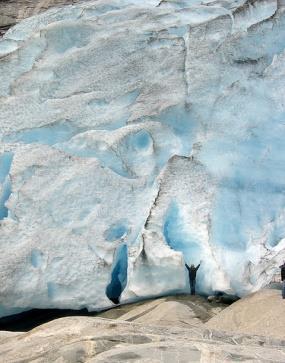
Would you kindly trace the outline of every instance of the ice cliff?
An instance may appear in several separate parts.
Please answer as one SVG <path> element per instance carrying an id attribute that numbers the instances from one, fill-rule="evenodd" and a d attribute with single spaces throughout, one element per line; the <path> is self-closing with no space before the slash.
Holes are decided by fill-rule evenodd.
<path id="1" fill-rule="evenodd" d="M 100 309 L 111 305 L 121 296 L 121 302 L 165 293 L 189 291 L 184 262 L 197 264 L 202 259 L 197 282 L 198 293 L 209 293 L 219 290 L 242 296 L 267 284 L 285 255 L 285 3 L 281 0 L 184 0 L 179 1 L 99 0 L 56 9 L 25 20 L 7 32 L 0 45 L 0 316 L 27 309 L 52 307 Z"/>

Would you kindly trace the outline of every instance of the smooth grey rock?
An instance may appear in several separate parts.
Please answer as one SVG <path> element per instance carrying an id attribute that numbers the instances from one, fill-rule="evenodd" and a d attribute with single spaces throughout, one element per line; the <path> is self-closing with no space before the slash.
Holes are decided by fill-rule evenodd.
<path id="1" fill-rule="evenodd" d="M 212 329 L 217 329 L 230 332 L 234 332 L 249 334 L 261 334 L 265 336 L 270 336 L 277 337 L 281 339 L 285 339 L 285 302 L 282 298 L 280 290 L 272 289 L 264 289 L 239 300 L 228 307 L 219 314 L 214 317 L 207 322 L 206 326 Z"/>
<path id="2" fill-rule="evenodd" d="M 189 328 L 202 325 L 221 311 L 227 307 L 227 305 L 221 304 L 210 304 L 203 298 L 198 296 L 182 295 L 159 298 L 139 304 L 133 304 L 123 307 L 124 314 L 117 316 L 117 319 L 131 322 L 142 323 L 148 325 L 185 327 Z M 110 317 L 118 310 L 115 308 L 102 314 L 98 314 L 102 317 Z"/>
<path id="3" fill-rule="evenodd" d="M 107 363 L 130 362 L 147 363 L 199 362 L 203 363 L 220 362 L 284 362 L 285 342 L 276 340 L 272 341 L 261 337 L 232 335 L 199 328 L 186 329 L 175 327 L 163 327 L 149 326 L 132 322 L 128 322 L 88 317 L 70 317 L 55 320 L 30 331 L 14 337 L 7 337 L 0 342 L 0 353 L 2 361 L 6 363 L 27 362 L 45 363 L 49 362 L 72 363 L 78 362 Z"/>

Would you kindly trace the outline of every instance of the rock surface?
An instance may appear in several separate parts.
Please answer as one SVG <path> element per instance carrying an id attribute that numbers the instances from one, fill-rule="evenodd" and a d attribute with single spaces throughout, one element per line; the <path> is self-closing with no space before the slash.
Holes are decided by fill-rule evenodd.
<path id="1" fill-rule="evenodd" d="M 223 304 L 208 303 L 204 298 L 197 296 L 182 295 L 180 296 L 174 296 L 159 298 L 154 300 L 133 304 L 129 304 L 114 308 L 99 314 L 100 317 L 117 319 L 132 322 L 147 324 L 147 325 L 185 327 L 189 328 L 192 327 L 204 326 L 202 325 L 228 306 Z"/>
<path id="2" fill-rule="evenodd" d="M 133 307 L 129 314 L 125 314 L 116 320 L 96 317 L 70 317 L 58 319 L 38 327 L 26 333 L 0 334 L 0 350 L 1 360 L 6 363 L 27 362 L 59 362 L 63 363 L 92 362 L 116 363 L 123 362 L 154 363 L 170 363 L 177 362 L 181 363 L 196 362 L 206 363 L 225 362 L 272 362 L 279 363 L 284 362 L 285 348 L 285 341 L 271 338 L 251 335 L 243 335 L 236 333 L 224 333 L 197 325 L 193 315 L 184 309 L 185 305 L 178 300 L 166 301 L 159 299 L 152 302 L 140 303 L 140 309 Z M 168 326 L 161 326 L 161 320 L 156 317 L 149 319 L 150 304 L 155 312 L 155 307 L 161 307 L 164 312 L 173 312 L 173 309 L 169 309 L 169 304 L 175 305 L 176 316 L 170 321 Z M 181 317 L 190 323 L 181 328 Z M 200 308 L 194 300 L 188 299 L 196 308 Z M 123 321 L 122 318 L 130 320 L 134 318 L 134 321 Z M 117 309 L 112 309 L 115 315 Z M 136 318 L 138 312 L 142 315 Z M 126 306 L 122 309 L 131 309 Z M 168 306 L 165 310 L 166 303 Z M 167 321 L 163 318 L 164 323 Z"/>
<path id="3" fill-rule="evenodd" d="M 197 278 L 197 291 L 206 294 L 221 291 L 242 296 L 257 290 L 268 283 L 285 255 L 285 168 L 284 124 L 285 106 L 285 84 L 284 59 L 285 19 L 284 2 L 275 0 L 248 1 L 244 0 L 211 1 L 99 0 L 51 10 L 24 20 L 6 33 L 0 44 L 0 316 L 31 308 L 65 308 L 94 310 L 109 307 L 119 300 L 127 302 L 168 293 L 189 291 L 188 278 L 183 262 L 198 264 L 203 259 Z"/>
<path id="4" fill-rule="evenodd" d="M 284 334 L 285 330 L 282 324 L 282 313 L 280 301 L 280 291 L 265 290 L 257 294 L 247 297 L 228 307 L 222 304 L 208 303 L 206 299 L 196 296 L 171 296 L 132 304 L 122 305 L 104 312 L 95 317 L 74 316 L 57 319 L 33 329 L 27 333 L 0 331 L 0 349 L 1 361 L 6 363 L 27 362 L 106 362 L 170 363 L 177 362 L 181 363 L 196 362 L 206 363 L 227 362 L 270 362 L 279 363 L 284 362 L 285 348 Z M 281 319 L 281 323 L 269 317 L 272 312 L 269 308 L 274 303 Z M 239 333 L 239 327 L 254 327 L 254 330 L 244 330 L 243 334 Z M 227 332 L 221 330 L 226 325 L 232 328 Z M 279 340 L 274 334 L 277 328 Z M 267 335 L 261 337 L 257 333 Z M 233 318 L 233 311 L 237 312 Z"/>
<path id="5" fill-rule="evenodd" d="M 244 298 L 234 303 L 219 314 L 208 321 L 205 325 L 211 329 L 215 329 L 225 331 L 257 335 L 261 334 L 265 336 L 273 336 L 281 339 L 285 339 L 285 302 L 281 297 L 281 293 L 279 290 L 267 289 L 255 293 Z"/>

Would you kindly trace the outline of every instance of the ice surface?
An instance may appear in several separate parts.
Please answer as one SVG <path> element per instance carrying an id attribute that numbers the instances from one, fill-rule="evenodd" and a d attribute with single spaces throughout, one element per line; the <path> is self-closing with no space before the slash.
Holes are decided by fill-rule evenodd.
<path id="1" fill-rule="evenodd" d="M 273 0 L 252 2 L 243 0 L 181 1 L 98 0 L 51 10 L 22 22 L 7 32 L 0 45 L 0 316 L 31 308 L 86 308 L 93 310 L 144 297 L 189 290 L 184 262 L 197 264 L 203 260 L 197 276 L 197 291 L 206 294 L 219 290 L 243 296 L 267 284 L 285 256 L 285 105 L 285 9 L 281 2 Z"/>
<path id="2" fill-rule="evenodd" d="M 8 210 L 6 206 L 6 202 L 9 198 L 11 193 L 11 181 L 9 175 L 10 168 L 12 163 L 13 155 L 13 154 L 9 152 L 6 152 L 1 155 L 0 162 L 0 183 L 1 187 L 0 192 L 0 220 L 1 220 L 8 216 Z"/>

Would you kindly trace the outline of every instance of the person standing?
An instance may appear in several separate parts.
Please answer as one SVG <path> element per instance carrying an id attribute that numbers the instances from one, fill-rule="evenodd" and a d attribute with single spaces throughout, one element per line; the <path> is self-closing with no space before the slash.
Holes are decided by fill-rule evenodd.
<path id="1" fill-rule="evenodd" d="M 200 266 L 201 262 L 195 267 L 194 264 L 191 264 L 191 266 L 187 265 L 187 263 L 185 263 L 185 265 L 188 271 L 189 276 L 189 280 L 190 288 L 191 295 L 195 295 L 196 277 L 197 272 Z"/>
<path id="2" fill-rule="evenodd" d="M 280 266 L 281 271 L 281 275 L 282 289 L 282 298 L 285 299 L 285 262 L 284 260 L 283 265 Z"/>

